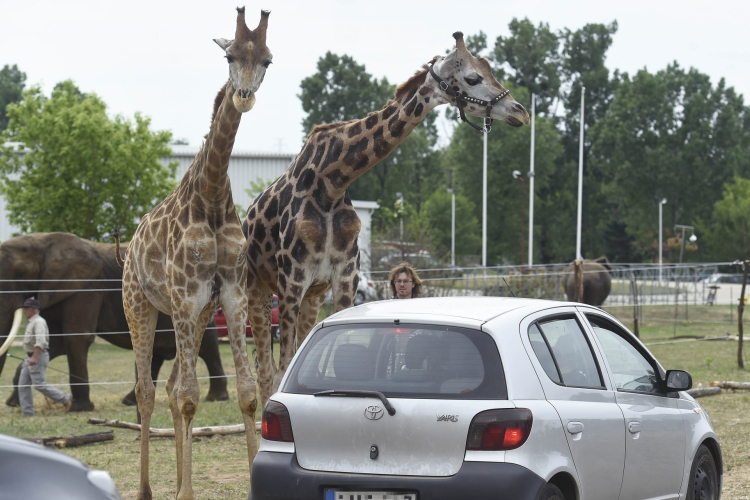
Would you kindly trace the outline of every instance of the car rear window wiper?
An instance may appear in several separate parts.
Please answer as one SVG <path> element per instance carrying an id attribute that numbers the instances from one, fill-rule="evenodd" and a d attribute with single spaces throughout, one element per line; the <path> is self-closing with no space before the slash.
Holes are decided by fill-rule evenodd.
<path id="1" fill-rule="evenodd" d="M 367 397 L 378 398 L 384 405 L 389 415 L 393 416 L 396 412 L 395 408 L 390 403 L 386 397 L 382 392 L 376 391 L 352 390 L 326 390 L 312 394 L 315 396 L 331 396 L 354 397 L 361 397 L 363 398 Z"/>

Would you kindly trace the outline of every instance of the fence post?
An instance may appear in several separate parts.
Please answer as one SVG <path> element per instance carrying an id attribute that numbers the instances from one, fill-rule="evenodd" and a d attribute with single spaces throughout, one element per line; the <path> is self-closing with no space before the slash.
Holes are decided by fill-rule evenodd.
<path id="1" fill-rule="evenodd" d="M 574 262 L 574 272 L 576 287 L 576 302 L 583 302 L 584 288 L 583 265 L 583 261 L 577 258 Z"/>
<path id="2" fill-rule="evenodd" d="M 633 297 L 634 330 L 635 336 L 639 338 L 638 309 L 638 290 L 634 272 L 630 276 L 631 290 Z"/>
<path id="3" fill-rule="evenodd" d="M 741 292 L 739 300 L 738 313 L 738 357 L 738 365 L 739 369 L 744 369 L 744 363 L 742 351 L 743 351 L 743 319 L 745 294 L 748 277 L 748 268 L 750 268 L 750 260 L 746 260 L 742 262 L 743 268 L 743 278 Z"/>

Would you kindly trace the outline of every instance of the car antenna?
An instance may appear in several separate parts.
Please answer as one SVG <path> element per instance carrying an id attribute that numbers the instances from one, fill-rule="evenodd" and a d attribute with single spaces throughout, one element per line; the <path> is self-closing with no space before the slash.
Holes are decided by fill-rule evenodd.
<path id="1" fill-rule="evenodd" d="M 505 279 L 505 277 L 502 278 L 506 286 L 509 290 L 512 296 L 513 297 L 515 298 L 516 297 L 509 285 Z"/>

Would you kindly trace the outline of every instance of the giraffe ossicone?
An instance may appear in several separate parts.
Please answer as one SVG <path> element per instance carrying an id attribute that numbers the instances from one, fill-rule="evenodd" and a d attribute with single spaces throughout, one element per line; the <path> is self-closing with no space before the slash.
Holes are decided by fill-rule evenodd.
<path id="1" fill-rule="evenodd" d="M 192 426 L 200 396 L 196 372 L 196 357 L 206 325 L 218 305 L 224 309 L 237 376 L 238 399 L 245 426 L 250 469 L 257 450 L 255 429 L 256 385 L 250 370 L 245 339 L 245 329 L 248 303 L 246 250 L 247 245 L 233 201 L 227 169 L 237 130 L 243 113 L 251 109 L 272 57 L 266 45 L 266 34 L 269 12 L 263 10 L 257 29 L 251 30 L 246 26 L 244 8 L 238 8 L 234 40 L 215 39 L 216 43 L 224 50 L 229 66 L 229 79 L 216 96 L 210 130 L 200 151 L 177 188 L 149 213 L 144 216 L 134 234 L 124 262 L 123 283 L 123 303 L 133 342 L 138 376 L 136 395 L 142 424 L 139 499 L 150 499 L 152 495 L 149 480 L 149 427 L 154 406 L 155 391 L 150 370 L 156 320 L 159 310 L 173 317 L 178 354 L 166 386 L 175 428 L 177 460 L 177 499 L 194 499 L 192 485 Z"/>
<path id="2" fill-rule="evenodd" d="M 430 62 L 451 93 L 442 89 L 427 67 L 398 87 L 394 99 L 388 101 L 383 108 L 360 119 L 318 126 L 311 131 L 301 151 L 288 169 L 251 204 L 243 224 L 243 231 L 248 240 L 250 317 L 259 361 L 258 379 L 262 406 L 278 386 L 295 351 L 315 323 L 326 292 L 332 287 L 335 311 L 353 306 L 359 280 L 359 252 L 357 240 L 361 225 L 347 192 L 348 186 L 393 151 L 435 106 L 449 103 L 455 106 L 458 93 L 476 100 L 489 101 L 503 95 L 490 109 L 490 117 L 516 127 L 529 123 L 529 115 L 495 78 L 486 59 L 474 57 L 465 46 L 462 33 L 455 32 L 456 46 L 448 55 L 434 57 Z M 270 316 L 274 292 L 279 298 L 280 358 L 277 372 L 271 353 Z M 466 114 L 482 118 L 487 114 L 486 107 L 467 101 L 463 107 Z"/>

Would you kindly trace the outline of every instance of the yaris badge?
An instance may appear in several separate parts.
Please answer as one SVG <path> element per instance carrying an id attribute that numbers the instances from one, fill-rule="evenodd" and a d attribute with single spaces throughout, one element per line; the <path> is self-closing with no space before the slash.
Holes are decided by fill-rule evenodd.
<path id="1" fill-rule="evenodd" d="M 380 419 L 383 415 L 384 411 L 380 406 L 372 405 L 374 406 L 369 406 L 364 410 L 365 417 L 371 420 L 376 420 Z"/>

